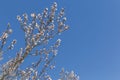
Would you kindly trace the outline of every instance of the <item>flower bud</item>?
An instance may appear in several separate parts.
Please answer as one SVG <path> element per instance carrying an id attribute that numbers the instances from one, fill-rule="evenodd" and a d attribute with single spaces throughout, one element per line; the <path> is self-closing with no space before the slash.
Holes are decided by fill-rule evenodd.
<path id="1" fill-rule="evenodd" d="M 32 13 L 31 16 L 33 18 L 37 17 L 36 16 L 35 13 Z"/>
<path id="2" fill-rule="evenodd" d="M 9 29 L 8 32 L 8 34 L 11 34 L 12 33 L 12 29 Z"/>

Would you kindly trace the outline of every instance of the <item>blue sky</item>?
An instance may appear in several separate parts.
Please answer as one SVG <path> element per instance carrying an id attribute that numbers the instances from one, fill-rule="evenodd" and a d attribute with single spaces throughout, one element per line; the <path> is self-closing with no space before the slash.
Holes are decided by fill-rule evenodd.
<path id="1" fill-rule="evenodd" d="M 70 29 L 62 34 L 60 37 L 62 39 L 62 43 L 60 48 L 59 49 L 59 53 L 55 60 L 56 60 L 56 68 L 55 72 L 58 73 L 63 66 L 67 71 L 74 70 L 79 76 L 80 74 L 80 80 L 120 80 L 120 4 L 120 0 L 44 0 L 26 0 L 28 1 L 22 0 L 1 0 L 0 3 L 0 32 L 2 31 L 3 27 L 5 27 L 8 22 L 10 22 L 12 27 L 14 31 L 13 36 L 10 38 L 15 38 L 19 40 L 16 47 L 20 47 L 24 44 L 21 42 L 23 33 L 21 33 L 20 27 L 18 21 L 17 22 L 16 17 L 19 13 L 21 16 L 24 12 L 29 14 L 35 12 L 42 12 L 43 9 L 47 7 L 50 8 L 50 7 L 54 1 L 58 2 L 58 10 L 62 7 L 66 8 L 65 9 L 66 14 L 67 18 L 67 23 L 70 27 Z M 18 50 L 17 48 L 16 51 Z"/>

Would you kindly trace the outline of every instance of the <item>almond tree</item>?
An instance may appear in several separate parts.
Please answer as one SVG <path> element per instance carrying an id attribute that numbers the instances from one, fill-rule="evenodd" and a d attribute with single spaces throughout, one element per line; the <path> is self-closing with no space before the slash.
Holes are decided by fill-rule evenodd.
<path id="1" fill-rule="evenodd" d="M 67 30 L 68 30 L 69 26 L 65 24 L 66 20 L 66 18 L 64 14 L 64 8 L 61 9 L 59 13 L 60 14 L 56 14 L 57 7 L 57 3 L 55 1 L 54 3 L 51 7 L 51 10 L 48 10 L 48 8 L 45 8 L 42 14 L 38 13 L 40 14 L 32 13 L 30 16 L 32 17 L 28 17 L 28 13 L 27 15 L 26 13 L 21 16 L 19 15 L 17 16 L 17 20 L 19 21 L 21 29 L 23 30 L 25 37 L 23 38 L 25 42 L 25 47 L 20 48 L 15 57 L 12 58 L 3 64 L 1 64 L 0 76 L 0 80 L 52 80 L 51 76 L 48 73 L 50 69 L 54 69 L 55 67 L 54 63 L 53 65 L 53 60 L 57 54 L 58 50 L 57 50 L 60 44 L 61 40 L 59 39 L 52 45 L 51 46 L 49 45 L 49 41 L 53 39 L 56 36 Z M 4 59 L 3 56 L 8 51 L 14 50 L 14 47 L 17 41 L 16 39 L 12 39 L 14 40 L 8 45 L 10 46 L 6 46 L 6 41 L 7 43 L 8 38 L 12 32 L 12 30 L 9 23 L 8 24 L 7 29 L 4 31 L 0 37 L 0 43 L 1 41 L 0 48 L 0 59 L 1 61 Z M 79 76 L 75 75 L 73 71 L 71 72 L 65 72 L 63 69 L 61 73 L 60 71 L 60 78 L 57 80 L 79 80 Z M 37 60 L 36 62 L 31 62 L 31 65 L 27 66 L 25 69 L 21 69 L 20 67 L 21 65 L 25 60 L 28 56 L 30 56 L 38 59 Z M 44 44 L 45 46 L 41 48 Z M 6 48 L 6 50 L 2 49 L 5 48 Z M 47 47 L 48 45 L 49 47 Z"/>

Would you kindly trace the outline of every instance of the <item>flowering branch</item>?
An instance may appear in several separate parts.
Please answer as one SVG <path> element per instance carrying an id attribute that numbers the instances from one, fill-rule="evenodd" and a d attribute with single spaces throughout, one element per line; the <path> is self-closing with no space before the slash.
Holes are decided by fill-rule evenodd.
<path id="1" fill-rule="evenodd" d="M 32 13 L 31 16 L 30 20 L 27 13 L 26 15 L 26 13 L 21 16 L 19 14 L 17 17 L 18 21 L 20 22 L 21 28 L 23 31 L 25 35 L 25 48 L 20 48 L 20 49 L 17 53 L 16 57 L 13 58 L 8 61 L 4 64 L 3 64 L 1 68 L 2 68 L 2 72 L 0 75 L 0 80 L 37 80 L 52 80 L 52 78 L 48 75 L 47 70 L 48 68 L 53 69 L 55 66 L 51 64 L 51 63 L 57 54 L 57 50 L 60 44 L 61 40 L 59 39 L 55 42 L 56 43 L 48 48 L 46 46 L 49 46 L 49 41 L 55 37 L 57 35 L 61 33 L 69 28 L 68 25 L 65 24 L 66 20 L 66 17 L 64 17 L 64 9 L 62 8 L 59 13 L 60 14 L 56 15 L 57 5 L 56 1 L 51 7 L 51 9 L 49 12 L 48 8 L 45 8 L 42 14 L 38 13 L 40 14 Z M 0 46 L 0 56 L 2 60 L 2 54 L 6 52 L 2 50 L 5 45 L 9 35 L 12 33 L 12 29 L 10 28 L 10 24 L 8 24 L 8 26 L 5 32 L 4 31 L 2 35 L 0 38 L 1 45 Z M 38 58 L 39 56 L 39 59 L 35 62 L 34 62 L 29 66 L 25 68 L 27 69 L 21 70 L 20 67 L 25 60 L 28 56 L 32 56 L 32 57 L 36 56 Z M 7 52 L 9 50 L 12 50 L 17 41 L 16 42 L 15 38 L 7 48 Z M 79 80 L 77 79 L 64 79 L 65 80 Z M 46 47 L 41 48 L 42 45 L 43 45 Z M 39 67 L 41 67 L 41 68 L 39 71 Z M 59 80 L 63 80 L 63 79 L 59 79 Z M 35 50 L 36 49 L 38 50 Z"/>

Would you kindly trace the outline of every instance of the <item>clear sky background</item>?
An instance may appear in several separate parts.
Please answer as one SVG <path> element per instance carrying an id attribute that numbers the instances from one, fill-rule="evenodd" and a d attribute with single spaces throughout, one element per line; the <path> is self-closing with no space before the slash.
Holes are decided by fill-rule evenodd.
<path id="1" fill-rule="evenodd" d="M 56 60 L 56 69 L 54 72 L 58 73 L 61 69 L 63 66 L 67 71 L 74 70 L 79 76 L 80 74 L 80 80 L 120 80 L 120 0 L 4 0 L 0 0 L 0 32 L 1 32 L 4 26 L 4 30 L 6 25 L 9 21 L 14 31 L 13 36 L 10 38 L 14 38 L 18 39 L 18 42 L 16 48 L 18 47 L 22 47 L 22 42 L 20 41 L 24 40 L 21 38 L 23 34 L 21 30 L 18 22 L 16 19 L 17 14 L 22 15 L 23 13 L 27 13 L 29 14 L 35 12 L 42 12 L 44 8 L 48 7 L 49 9 L 52 4 L 55 1 L 58 3 L 58 10 L 63 7 L 65 8 L 66 15 L 68 19 L 66 24 L 70 25 L 70 29 L 62 34 L 60 37 L 62 39 L 62 43 L 60 48 L 59 49 L 59 53 L 55 60 Z M 16 51 L 18 50 L 17 48 Z"/>

